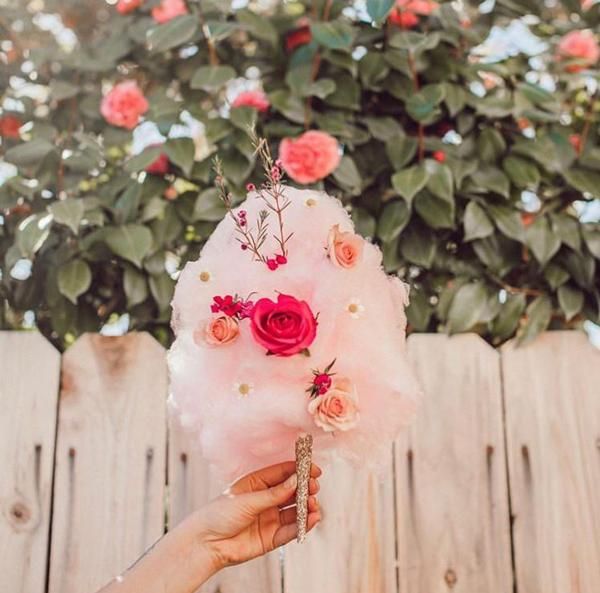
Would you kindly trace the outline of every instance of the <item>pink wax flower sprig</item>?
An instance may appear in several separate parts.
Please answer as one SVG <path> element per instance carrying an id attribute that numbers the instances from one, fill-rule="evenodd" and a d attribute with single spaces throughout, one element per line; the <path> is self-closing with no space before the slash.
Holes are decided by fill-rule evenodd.
<path id="1" fill-rule="evenodd" d="M 332 387 L 332 378 L 337 373 L 332 373 L 331 371 L 337 359 L 335 359 L 322 371 L 317 369 L 312 371 L 313 373 L 313 378 L 312 382 L 306 390 L 310 397 L 313 398 L 326 393 Z"/>
<path id="2" fill-rule="evenodd" d="M 241 249 L 252 253 L 255 260 L 264 263 L 270 270 L 275 271 L 279 266 L 287 264 L 288 258 L 288 251 L 287 244 L 294 233 L 286 234 L 284 227 L 283 213 L 290 203 L 284 194 L 282 163 L 273 160 L 267 143 L 264 139 L 258 138 L 252 130 L 252 141 L 255 148 L 255 152 L 261 160 L 267 181 L 257 188 L 254 184 L 249 183 L 246 188 L 248 192 L 256 192 L 258 198 L 264 201 L 266 209 L 260 211 L 255 225 L 248 223 L 246 211 L 242 210 L 236 212 L 233 208 L 232 194 L 227 191 L 220 161 L 215 158 L 216 183 L 220 197 L 234 223 Z M 277 218 L 277 232 L 272 235 L 278 245 L 279 252 L 271 255 L 265 254 L 263 249 L 268 235 L 270 214 Z"/>
<path id="3" fill-rule="evenodd" d="M 251 294 L 247 299 L 243 299 L 236 295 L 227 295 L 225 296 L 214 296 L 211 306 L 211 311 L 214 313 L 222 313 L 226 316 L 241 320 L 245 319 L 250 317 L 254 306 L 254 304 L 250 299 Z"/>

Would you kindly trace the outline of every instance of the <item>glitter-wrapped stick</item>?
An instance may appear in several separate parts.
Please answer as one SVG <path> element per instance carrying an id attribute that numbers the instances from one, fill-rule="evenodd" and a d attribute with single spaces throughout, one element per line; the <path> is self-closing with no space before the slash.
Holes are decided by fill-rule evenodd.
<path id="1" fill-rule="evenodd" d="M 297 520 L 297 539 L 298 543 L 302 543 L 306 535 L 308 511 L 309 483 L 312 458 L 312 444 L 313 440 L 312 435 L 308 434 L 297 437 L 295 445 L 297 482 L 296 498 Z"/>

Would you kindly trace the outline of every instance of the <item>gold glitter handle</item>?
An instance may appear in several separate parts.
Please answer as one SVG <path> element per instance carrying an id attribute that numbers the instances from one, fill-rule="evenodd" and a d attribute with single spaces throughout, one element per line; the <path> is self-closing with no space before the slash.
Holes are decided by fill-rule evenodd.
<path id="1" fill-rule="evenodd" d="M 297 482 L 296 498 L 297 520 L 297 542 L 302 543 L 306 536 L 308 509 L 309 485 L 311 463 L 312 461 L 312 445 L 313 439 L 311 434 L 303 435 L 298 437 L 295 444 Z"/>

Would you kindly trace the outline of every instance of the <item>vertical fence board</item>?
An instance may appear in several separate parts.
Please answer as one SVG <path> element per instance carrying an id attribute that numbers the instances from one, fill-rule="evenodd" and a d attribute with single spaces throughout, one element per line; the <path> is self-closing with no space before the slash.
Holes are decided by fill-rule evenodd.
<path id="1" fill-rule="evenodd" d="M 202 456 L 191 434 L 182 429 L 176 418 L 170 418 L 169 447 L 169 527 L 173 527 L 189 514 L 222 492 L 227 486 L 213 476 L 208 463 Z M 281 572 L 278 551 L 242 565 L 225 569 L 208 581 L 198 592 L 204 593 L 281 593 Z"/>
<path id="2" fill-rule="evenodd" d="M 51 491 L 53 468 L 57 401 L 60 371 L 60 354 L 40 335 L 33 332 L 0 332 L 0 432 L 0 466 L 2 473 L 0 480 L 0 591 L 14 593 L 44 593 L 47 562 Z"/>
<path id="3" fill-rule="evenodd" d="M 401 593 L 508 593 L 512 591 L 511 550 L 502 409 L 499 354 L 476 336 L 413 335 L 409 340 L 409 352 L 425 393 L 424 400 L 415 421 L 396 443 L 396 461 L 399 583 Z"/>
<path id="4" fill-rule="evenodd" d="M 165 404 L 167 389 L 165 351 L 150 335 L 133 333 L 122 337 L 107 337 L 91 334 L 84 335 L 63 356 L 56 459 L 50 581 L 49 593 L 77 593 L 94 591 L 128 566 L 163 533 L 166 450 L 166 427 Z"/>
<path id="5" fill-rule="evenodd" d="M 511 485 L 516 574 L 519 593 L 585 593 L 600 590 L 600 353 L 588 343 L 584 334 L 569 332 L 551 332 L 541 336 L 531 345 L 520 348 L 509 346 L 502 352 L 510 478 Z"/>
<path id="6" fill-rule="evenodd" d="M 382 477 L 349 466 L 340 460 L 325 468 L 319 496 L 323 520 L 308 536 L 304 544 L 291 543 L 285 550 L 284 579 L 285 593 L 396 593 L 395 535 L 392 452 L 390 447 L 388 473 Z"/>

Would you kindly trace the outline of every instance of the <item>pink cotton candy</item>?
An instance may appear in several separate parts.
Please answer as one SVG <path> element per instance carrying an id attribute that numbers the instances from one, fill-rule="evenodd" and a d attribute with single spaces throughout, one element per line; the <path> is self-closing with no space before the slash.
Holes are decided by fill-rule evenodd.
<path id="1" fill-rule="evenodd" d="M 232 478 L 264 466 L 293 458 L 295 438 L 304 432 L 313 434 L 315 459 L 323 464 L 336 453 L 361 465 L 374 465 L 384 458 L 394 438 L 413 416 L 420 390 L 405 355 L 407 288 L 398 278 L 385 275 L 379 248 L 365 240 L 355 265 L 345 268 L 328 256 L 334 226 L 334 236 L 355 246 L 351 236 L 339 233 L 354 233 L 352 221 L 338 200 L 319 192 L 286 188 L 285 195 L 291 201 L 284 213 L 286 233 L 294 232 L 287 244 L 287 263 L 272 271 L 262 262 L 253 261 L 252 252 L 241 250 L 231 217 L 224 218 L 205 246 L 198 261 L 187 263 L 179 278 L 173 301 L 173 327 L 177 337 L 169 353 L 172 408 L 183 424 L 196 434 L 204 455 L 225 478 Z M 307 303 L 318 319 L 317 333 L 309 348 L 311 355 L 271 356 L 253 337 L 250 318 L 238 318 L 239 333 L 230 343 L 216 346 L 198 339 L 219 313 L 210 312 L 214 296 L 233 295 L 256 302 L 263 297 L 276 301 L 280 292 Z M 332 388 L 322 406 L 313 403 L 308 392 L 315 377 L 313 371 L 321 372 L 335 359 Z M 253 191 L 241 207 L 252 226 L 264 204 Z M 277 221 L 272 214 L 265 251 L 276 256 L 279 248 L 271 234 L 277 231 Z"/>

